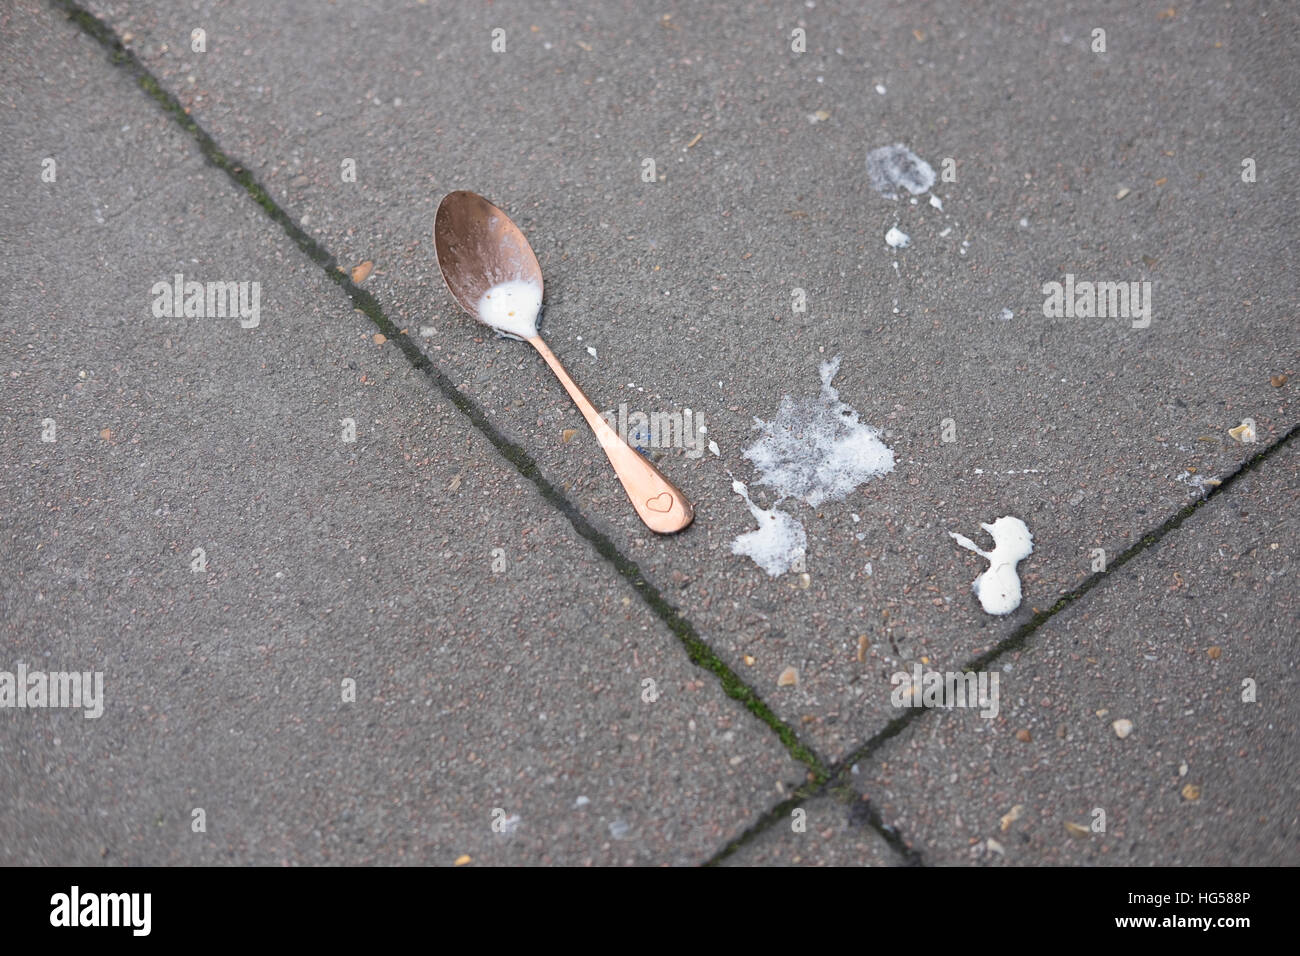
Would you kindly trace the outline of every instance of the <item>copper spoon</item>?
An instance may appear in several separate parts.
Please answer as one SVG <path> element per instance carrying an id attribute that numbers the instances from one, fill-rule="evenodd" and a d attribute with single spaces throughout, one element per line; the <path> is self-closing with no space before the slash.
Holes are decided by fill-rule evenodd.
<path id="1" fill-rule="evenodd" d="M 489 289 L 501 283 L 518 280 L 531 282 L 542 289 L 541 268 L 526 238 L 506 214 L 483 197 L 467 190 L 449 193 L 440 204 L 435 219 L 434 236 L 437 261 L 450 292 L 464 310 L 479 321 L 478 303 Z M 598 438 L 638 515 L 651 530 L 664 534 L 680 531 L 693 521 L 693 507 L 683 494 L 644 456 L 630 447 L 605 421 L 538 334 L 527 339 L 552 369 Z"/>

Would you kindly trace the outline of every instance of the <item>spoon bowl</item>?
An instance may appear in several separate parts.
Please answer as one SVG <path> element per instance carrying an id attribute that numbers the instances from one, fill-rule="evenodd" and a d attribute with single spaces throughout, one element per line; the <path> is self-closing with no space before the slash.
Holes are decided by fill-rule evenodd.
<path id="1" fill-rule="evenodd" d="M 443 198 L 435 217 L 434 238 L 438 265 L 450 292 L 464 310 L 505 337 L 527 340 L 550 366 L 597 437 L 639 517 L 653 531 L 666 534 L 682 530 L 693 521 L 693 505 L 645 456 L 630 447 L 599 413 L 536 331 L 536 319 L 540 310 L 543 286 L 540 266 L 525 236 L 504 212 L 483 197 L 468 191 L 455 191 Z"/>
<path id="2" fill-rule="evenodd" d="M 525 236 L 503 211 L 478 194 L 463 190 L 450 193 L 442 200 L 436 213 L 434 235 L 437 260 L 447 286 L 461 307 L 477 320 L 482 321 L 478 306 L 485 293 L 494 286 L 511 281 L 532 282 L 541 290 L 544 285 L 540 265 Z"/>

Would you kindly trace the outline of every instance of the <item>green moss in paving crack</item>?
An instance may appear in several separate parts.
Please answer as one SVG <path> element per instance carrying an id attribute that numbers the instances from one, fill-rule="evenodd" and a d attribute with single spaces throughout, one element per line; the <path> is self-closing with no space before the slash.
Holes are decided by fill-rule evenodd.
<path id="1" fill-rule="evenodd" d="M 557 508 L 581 535 L 632 585 L 642 599 L 678 639 L 694 664 L 714 674 L 727 694 L 773 730 L 792 757 L 809 768 L 817 785 L 829 778 L 829 773 L 815 753 L 800 741 L 792 728 L 778 717 L 755 690 L 746 684 L 701 640 L 691 624 L 646 579 L 637 565 L 618 551 L 612 541 L 598 530 L 546 479 L 532 457 L 498 431 L 475 402 L 461 392 L 384 313 L 379 301 L 338 268 L 336 259 L 291 219 L 247 169 L 230 159 L 175 98 L 101 20 L 66 0 L 51 0 L 89 35 L 109 49 L 112 64 L 128 69 L 147 93 L 195 139 L 205 159 L 237 183 L 315 264 L 319 264 L 362 313 L 399 348 L 413 368 L 430 376 L 439 392 L 457 408 L 525 478 L 534 483 L 545 500 Z"/>

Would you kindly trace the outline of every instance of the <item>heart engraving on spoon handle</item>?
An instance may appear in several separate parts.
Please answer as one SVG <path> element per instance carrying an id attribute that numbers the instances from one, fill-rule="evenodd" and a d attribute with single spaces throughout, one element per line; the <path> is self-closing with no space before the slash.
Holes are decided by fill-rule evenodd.
<path id="1" fill-rule="evenodd" d="M 681 492 L 644 456 L 632 448 L 613 430 L 570 376 L 539 335 L 528 340 L 538 351 L 563 385 L 597 437 L 638 515 L 651 530 L 663 534 L 674 533 L 687 527 L 693 519 L 693 507 Z"/>

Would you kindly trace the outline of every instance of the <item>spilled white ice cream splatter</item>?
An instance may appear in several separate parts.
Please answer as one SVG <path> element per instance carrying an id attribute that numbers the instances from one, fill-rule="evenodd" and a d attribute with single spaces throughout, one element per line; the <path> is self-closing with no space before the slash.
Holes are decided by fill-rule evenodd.
<path id="1" fill-rule="evenodd" d="M 743 452 L 760 471 L 759 482 L 773 489 L 778 503 L 788 498 L 801 498 L 814 508 L 829 500 L 842 500 L 864 482 L 894 470 L 894 453 L 881 441 L 876 430 L 859 421 L 857 411 L 841 401 L 832 383 L 842 359 L 838 356 L 820 366 L 821 391 L 818 397 L 796 400 L 784 395 L 774 420 L 754 419 L 761 436 Z M 782 511 L 758 509 L 749 499 L 744 485 L 735 481 L 732 489 L 742 496 L 761 527 L 740 537 L 733 543 L 733 553 L 750 555 L 770 576 L 784 573 L 802 553 L 807 539 L 801 522 Z"/>
<path id="2" fill-rule="evenodd" d="M 859 422 L 857 411 L 839 400 L 838 391 L 830 384 L 840 368 L 841 356 L 820 365 L 821 393 L 818 397 L 796 401 L 784 395 L 776 419 L 769 422 L 756 418 L 755 425 L 761 432 L 760 438 L 743 453 L 762 472 L 760 482 L 774 489 L 779 498 L 802 498 L 815 508 L 826 500 L 841 500 L 862 483 L 894 469 L 893 452 L 880 441 L 877 430 Z"/>
<path id="3" fill-rule="evenodd" d="M 504 336 L 522 339 L 529 339 L 538 335 L 537 318 L 541 308 L 542 289 L 539 284 L 526 280 L 511 280 L 491 287 L 480 299 L 477 305 L 478 319 Z"/>
<path id="4" fill-rule="evenodd" d="M 732 545 L 732 553 L 740 555 L 747 555 L 770 576 L 777 576 L 788 571 L 806 550 L 806 535 L 803 525 L 790 515 L 774 508 L 766 510 L 755 505 L 749 497 L 746 485 L 739 481 L 733 481 L 733 490 L 744 499 L 751 513 L 760 526 L 757 530 L 748 532 L 736 538 Z"/>
<path id="5" fill-rule="evenodd" d="M 867 154 L 866 166 L 872 187 L 884 197 L 897 200 L 899 187 L 905 189 L 914 196 L 922 194 L 929 190 L 935 182 L 935 173 L 930 165 L 901 143 L 874 149 Z"/>
<path id="6" fill-rule="evenodd" d="M 1004 515 L 991 525 L 982 523 L 981 527 L 993 537 L 994 545 L 993 552 L 985 552 L 963 535 L 949 531 L 950 536 L 962 547 L 972 551 L 989 561 L 990 567 L 973 581 L 972 589 L 987 613 L 998 615 L 1009 614 L 1019 606 L 1022 596 L 1021 585 L 1016 568 L 1017 563 L 1033 552 L 1032 536 L 1022 519 Z"/>

